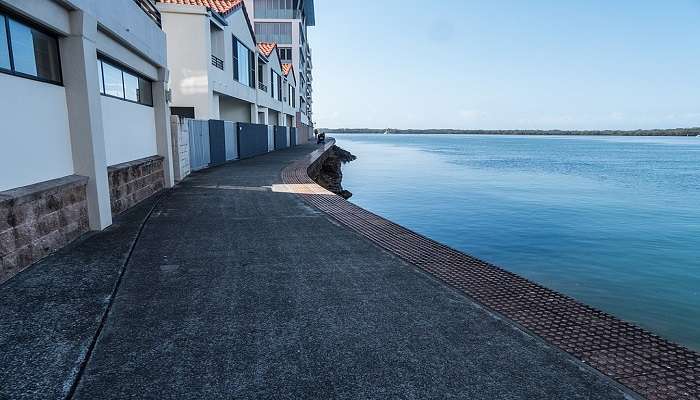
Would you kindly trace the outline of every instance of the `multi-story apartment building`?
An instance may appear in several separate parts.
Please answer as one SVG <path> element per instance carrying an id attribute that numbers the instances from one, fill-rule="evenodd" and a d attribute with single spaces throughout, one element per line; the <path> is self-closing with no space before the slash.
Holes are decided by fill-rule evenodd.
<path id="1" fill-rule="evenodd" d="M 294 68 L 298 91 L 299 112 L 298 119 L 298 128 L 300 125 L 313 126 L 312 91 L 312 62 L 311 51 L 308 40 L 307 27 L 315 25 L 314 0 L 244 0 L 247 8 L 253 17 L 255 34 L 259 41 L 276 43 L 279 49 L 282 63 L 291 64 Z"/>
<path id="2" fill-rule="evenodd" d="M 167 77 L 166 38 L 160 26 L 160 16 L 150 0 L 115 0 L 105 1 L 83 0 L 0 0 L 0 114 L 3 135 L 0 156 L 0 282 L 33 262 L 91 229 L 98 230 L 111 225 L 113 216 L 173 182 L 166 86 Z"/>
<path id="3" fill-rule="evenodd" d="M 296 125 L 297 104 L 288 102 L 289 81 L 283 73 L 277 45 L 256 40 L 246 6 L 242 0 L 159 0 L 157 7 L 162 16 L 163 29 L 166 33 L 172 94 L 171 109 L 174 114 L 197 119 L 212 119 L 292 127 Z M 296 80 L 292 80 L 296 94 Z"/>

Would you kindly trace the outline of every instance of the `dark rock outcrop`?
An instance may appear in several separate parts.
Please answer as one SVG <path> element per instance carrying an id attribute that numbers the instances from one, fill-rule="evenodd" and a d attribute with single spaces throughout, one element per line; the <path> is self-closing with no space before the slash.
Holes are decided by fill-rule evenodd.
<path id="1" fill-rule="evenodd" d="M 319 185 L 336 194 L 337 194 L 346 199 L 350 198 L 352 194 L 351 192 L 342 188 L 342 172 L 341 165 L 353 161 L 357 158 L 349 152 L 339 147 L 334 145 L 328 153 L 328 155 L 323 162 L 319 171 L 314 178 L 314 179 Z"/>

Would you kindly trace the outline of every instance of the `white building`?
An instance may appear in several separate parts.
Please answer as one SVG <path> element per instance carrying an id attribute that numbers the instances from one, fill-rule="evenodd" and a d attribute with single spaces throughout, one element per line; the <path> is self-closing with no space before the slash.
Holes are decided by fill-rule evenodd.
<path id="1" fill-rule="evenodd" d="M 308 40 L 307 27 L 315 25 L 314 0 L 245 0 L 246 6 L 253 18 L 256 37 L 259 42 L 272 42 L 278 45 L 282 63 L 291 64 L 294 68 L 298 91 L 297 90 L 299 113 L 297 117 L 298 122 L 297 127 L 307 129 L 313 125 L 312 110 L 312 58 Z"/>
<path id="2" fill-rule="evenodd" d="M 33 0 L 0 0 L 0 110 L 3 136 L 0 148 L 0 263 L 0 280 L 90 229 L 103 229 L 111 224 L 113 216 L 173 182 L 170 151 L 169 112 L 166 102 L 167 63 L 165 34 L 160 27 L 160 16 L 150 0 Z"/>
<path id="3" fill-rule="evenodd" d="M 270 125 L 285 126 L 290 128 L 295 127 L 297 108 L 294 103 L 290 103 L 290 93 L 295 93 L 296 86 L 294 81 L 289 82 L 283 66 L 280 60 L 277 45 L 273 43 L 258 43 L 258 92 L 257 96 L 258 108 L 258 123 Z"/>
<path id="4" fill-rule="evenodd" d="M 242 0 L 160 0 L 157 6 L 162 16 L 163 28 L 167 35 L 167 42 L 172 94 L 172 113 L 186 117 L 200 119 L 212 119 L 293 127 L 296 122 L 297 107 L 288 106 L 286 83 L 275 44 L 260 44 L 256 41 L 245 4 Z"/>

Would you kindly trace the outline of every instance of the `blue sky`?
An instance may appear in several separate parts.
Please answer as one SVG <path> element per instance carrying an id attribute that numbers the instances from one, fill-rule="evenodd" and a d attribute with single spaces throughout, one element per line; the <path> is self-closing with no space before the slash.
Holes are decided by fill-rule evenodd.
<path id="1" fill-rule="evenodd" d="M 316 27 L 309 28 L 314 64 L 314 113 L 317 127 L 453 128 L 470 129 L 637 129 L 700 126 L 700 0 L 647 1 L 643 0 L 560 0 L 556 1 L 520 0 L 316 0 Z"/>

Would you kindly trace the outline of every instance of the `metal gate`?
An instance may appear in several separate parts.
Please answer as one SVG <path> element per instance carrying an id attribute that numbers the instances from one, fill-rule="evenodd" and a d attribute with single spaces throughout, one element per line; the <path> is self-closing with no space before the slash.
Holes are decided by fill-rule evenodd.
<path id="1" fill-rule="evenodd" d="M 226 160 L 229 161 L 237 159 L 238 157 L 237 140 L 235 123 L 228 121 L 224 121 L 225 146 L 226 152 Z"/>
<path id="2" fill-rule="evenodd" d="M 237 139 L 239 158 L 243 159 L 267 153 L 268 151 L 268 130 L 266 125 L 246 123 L 239 122 L 237 125 Z"/>
<path id="3" fill-rule="evenodd" d="M 293 147 L 297 145 L 297 129 L 292 127 L 293 128 L 289 128 L 290 132 L 290 147 Z"/>
<path id="4" fill-rule="evenodd" d="M 267 130 L 268 148 L 268 152 L 271 152 L 275 150 L 274 131 L 274 127 L 272 126 L 267 126 Z"/>
<path id="5" fill-rule="evenodd" d="M 225 134 L 224 129 L 224 121 L 220 120 L 209 120 L 209 131 L 210 153 L 210 165 L 216 165 L 223 164 L 226 160 Z"/>
<path id="6" fill-rule="evenodd" d="M 200 170 L 207 167 L 210 163 L 209 122 L 202 120 L 188 120 L 189 138 L 189 146 L 190 166 L 192 171 Z"/>
<path id="7" fill-rule="evenodd" d="M 274 126 L 274 149 L 276 150 L 283 149 L 288 147 L 287 142 L 287 131 L 286 127 L 280 126 Z"/>

